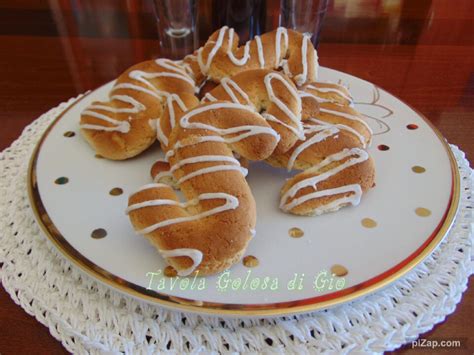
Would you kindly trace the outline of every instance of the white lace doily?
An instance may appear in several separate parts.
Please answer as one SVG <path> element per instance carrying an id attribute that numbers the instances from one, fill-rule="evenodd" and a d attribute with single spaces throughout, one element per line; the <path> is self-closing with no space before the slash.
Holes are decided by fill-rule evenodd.
<path id="1" fill-rule="evenodd" d="M 471 255 L 472 247 L 472 172 L 462 152 L 452 145 L 461 173 L 461 206 L 454 225 L 446 239 L 435 252 L 405 277 L 383 290 L 359 300 L 327 310 L 297 316 L 255 320 L 226 319 L 200 316 L 165 310 L 125 296 L 100 284 L 74 267 L 42 236 L 30 210 L 26 187 L 28 162 L 34 146 L 50 122 L 76 99 L 72 99 L 49 111 L 25 129 L 21 137 L 0 155 L 0 273 L 3 286 L 15 302 L 49 328 L 52 335 L 63 343 L 65 349 L 75 353 L 129 353 L 138 354 L 162 351 L 174 353 L 193 352 L 286 352 L 310 353 L 327 351 L 341 353 L 356 352 L 379 352 L 394 349 L 428 331 L 453 311 L 467 285 L 467 281 L 473 270 Z"/>

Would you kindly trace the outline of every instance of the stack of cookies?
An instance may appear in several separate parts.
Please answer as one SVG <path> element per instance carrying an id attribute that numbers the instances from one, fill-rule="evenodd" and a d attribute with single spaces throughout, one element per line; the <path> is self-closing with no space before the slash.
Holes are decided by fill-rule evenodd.
<path id="1" fill-rule="evenodd" d="M 301 171 L 283 183 L 279 206 L 284 212 L 301 215 L 316 215 L 336 211 L 344 206 L 359 204 L 363 193 L 374 186 L 375 174 L 374 164 L 366 149 L 371 144 L 372 132 L 362 116 L 354 109 L 351 95 L 347 88 L 339 84 L 317 82 L 318 57 L 308 35 L 281 28 L 257 37 L 241 46 L 233 29 L 224 27 L 212 34 L 203 47 L 179 61 L 160 59 L 140 63 L 130 68 L 117 79 L 106 102 L 94 102 L 82 112 L 80 122 L 82 134 L 97 153 L 108 159 L 121 160 L 137 156 L 158 140 L 166 156 L 151 167 L 152 182 L 140 188 L 130 196 L 127 212 L 135 230 L 147 238 L 182 276 L 193 274 L 207 275 L 223 271 L 240 260 L 255 232 L 256 216 L 255 200 L 246 180 L 248 161 L 264 161 L 272 166 Z M 181 190 L 187 201 L 181 202 L 175 190 Z"/>

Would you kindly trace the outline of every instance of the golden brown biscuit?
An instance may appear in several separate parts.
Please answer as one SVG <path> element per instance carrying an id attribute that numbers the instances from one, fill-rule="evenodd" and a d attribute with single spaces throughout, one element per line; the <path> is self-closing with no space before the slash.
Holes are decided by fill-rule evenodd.
<path id="1" fill-rule="evenodd" d="M 172 61 L 165 59 L 158 59 L 137 64 L 129 69 L 120 76 L 111 91 L 107 102 L 94 102 L 82 112 L 80 121 L 81 131 L 84 137 L 97 153 L 106 158 L 116 160 L 126 159 L 137 155 L 150 146 L 156 139 L 156 123 L 163 113 L 163 107 L 167 97 L 173 93 L 194 95 L 195 87 L 193 79 L 187 74 L 185 70 Z"/>
<path id="2" fill-rule="evenodd" d="M 304 96 L 308 97 L 312 97 L 319 102 L 332 102 L 340 105 L 347 106 L 353 106 L 353 99 L 347 87 L 339 84 L 323 82 L 313 82 L 305 85 L 301 92 Z"/>
<path id="3" fill-rule="evenodd" d="M 317 54 L 308 35 L 281 27 L 275 30 L 256 37 L 242 46 L 238 46 L 239 38 L 233 29 L 225 26 L 212 34 L 204 46 L 198 50 L 197 57 L 201 72 L 212 81 L 219 82 L 225 77 L 229 77 L 246 70 L 257 69 L 282 69 L 286 75 L 292 79 L 296 85 L 301 86 L 309 82 L 313 82 L 317 80 L 318 60 Z"/>
<path id="4" fill-rule="evenodd" d="M 198 49 L 194 53 L 189 55 L 185 56 L 181 64 L 185 69 L 190 76 L 194 78 L 195 84 L 198 88 L 202 86 L 206 78 L 202 72 L 201 72 L 197 58 Z"/>
<path id="5" fill-rule="evenodd" d="M 315 90 L 316 85 L 310 84 L 298 93 L 302 99 L 305 139 L 299 141 L 288 151 L 283 154 L 275 152 L 267 160 L 272 166 L 285 167 L 289 170 L 305 170 L 286 182 L 281 191 L 280 208 L 286 212 L 303 215 L 316 215 L 337 210 L 346 205 L 357 205 L 360 201 L 362 194 L 375 185 L 375 169 L 373 161 L 364 149 L 370 144 L 372 133 L 369 127 L 358 112 L 349 106 L 337 103 L 350 103 L 346 98 L 351 96 L 338 88 L 329 92 Z"/>
<path id="6" fill-rule="evenodd" d="M 189 93 L 184 92 L 180 94 L 172 94 L 167 96 L 164 109 L 160 119 L 157 124 L 157 137 L 160 142 L 161 146 L 164 151 L 167 151 L 168 141 L 170 135 L 177 122 L 177 118 L 181 116 L 183 113 L 199 104 L 197 97 Z"/>
<path id="7" fill-rule="evenodd" d="M 318 215 L 329 212 L 334 212 L 347 205 L 359 205 L 362 194 L 375 185 L 375 171 L 373 161 L 365 150 L 358 148 L 352 148 L 330 155 L 320 163 L 289 179 L 282 188 L 281 193 L 280 208 L 286 212 L 302 215 Z"/>
<path id="8" fill-rule="evenodd" d="M 290 122 L 281 106 L 277 108 L 281 122 L 269 121 L 270 125 L 282 136 L 281 142 L 287 143 L 285 150 L 277 148 L 266 161 L 275 167 L 285 167 L 289 170 L 305 170 L 286 183 L 282 190 L 281 207 L 286 212 L 308 215 L 334 211 L 348 204 L 358 204 L 362 193 L 374 185 L 375 174 L 373 162 L 364 149 L 370 144 L 372 132 L 360 113 L 348 106 L 351 102 L 348 90 L 339 85 L 320 83 L 310 83 L 297 92 L 302 101 L 303 137 L 289 136 L 294 139 L 288 143 L 284 125 Z M 219 99 L 246 104 L 266 117 L 271 96 L 261 84 L 268 72 L 261 69 L 244 71 L 229 78 L 222 79 L 221 84 L 206 95 L 203 100 L 211 101 Z M 282 96 L 292 97 L 288 93 L 280 92 Z M 306 180 L 309 186 L 301 186 Z M 281 100 L 287 105 L 287 101 Z M 320 192 L 324 188 L 324 193 Z"/>
<path id="9" fill-rule="evenodd" d="M 223 78 L 220 85 L 215 88 L 205 95 L 202 101 L 207 101 L 224 100 L 247 105 L 263 116 L 274 130 L 280 135 L 280 140 L 277 147 L 276 152 L 286 152 L 295 144 L 298 139 L 304 139 L 303 127 L 301 121 L 301 100 L 294 85 L 288 77 L 282 73 L 264 69 L 255 69 L 241 72 L 229 78 Z"/>
<path id="10" fill-rule="evenodd" d="M 144 234 L 178 272 L 179 276 L 194 273 L 205 275 L 224 270 L 239 260 L 254 232 L 256 217 L 255 201 L 245 179 L 246 169 L 241 167 L 233 152 L 249 160 L 261 160 L 267 158 L 274 150 L 278 141 L 278 135 L 257 112 L 243 105 L 234 103 L 216 101 L 199 105 L 184 113 L 180 112 L 170 136 L 166 158 L 170 168 L 169 172 L 163 171 L 161 166 L 154 171 L 160 174 L 172 174 L 185 197 L 187 202 L 180 202 L 174 190 L 167 185 L 157 183 L 148 185 L 130 196 L 128 211 L 132 224 L 139 233 Z"/>

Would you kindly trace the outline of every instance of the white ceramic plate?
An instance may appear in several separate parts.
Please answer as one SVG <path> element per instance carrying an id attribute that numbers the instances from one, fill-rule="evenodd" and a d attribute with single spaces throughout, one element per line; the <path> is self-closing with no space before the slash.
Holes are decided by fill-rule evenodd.
<path id="1" fill-rule="evenodd" d="M 377 186 L 364 196 L 360 205 L 317 217 L 300 217 L 283 213 L 278 207 L 279 190 L 288 176 L 284 170 L 272 168 L 263 163 L 253 163 L 249 170 L 248 181 L 256 198 L 258 209 L 257 233 L 245 254 L 257 257 L 258 267 L 249 268 L 240 263 L 226 273 L 201 279 L 167 278 L 162 275 L 166 263 L 144 238 L 135 234 L 124 212 L 129 194 L 142 185 L 150 182 L 149 171 L 152 164 L 162 154 L 157 144 L 136 159 L 120 162 L 98 159 L 79 133 L 78 122 L 81 111 L 93 101 L 106 99 L 112 83 L 95 90 L 78 101 L 53 123 L 45 134 L 32 158 L 30 172 L 30 196 L 39 224 L 63 254 L 92 276 L 124 293 L 169 307 L 204 313 L 245 316 L 289 314 L 332 306 L 372 292 L 399 278 L 423 259 L 437 246 L 450 227 L 458 205 L 459 179 L 453 158 L 444 140 L 419 114 L 395 97 L 365 81 L 334 70 L 321 67 L 320 76 L 323 81 L 341 82 L 350 87 L 358 110 L 365 115 L 375 134 L 370 152 L 376 162 Z M 304 237 L 290 238 L 288 231 L 294 227 L 303 229 Z M 333 277 L 331 271 L 339 273 L 335 265 L 343 266 L 348 272 L 344 277 Z M 103 239 L 92 238 L 91 233 L 102 228 L 107 234 Z M 375 221 L 377 226 L 370 228 L 364 226 L 363 219 Z M 114 188 L 121 188 L 124 193 L 115 197 L 109 193 Z M 72 137 L 64 136 L 65 132 L 76 132 Z"/>

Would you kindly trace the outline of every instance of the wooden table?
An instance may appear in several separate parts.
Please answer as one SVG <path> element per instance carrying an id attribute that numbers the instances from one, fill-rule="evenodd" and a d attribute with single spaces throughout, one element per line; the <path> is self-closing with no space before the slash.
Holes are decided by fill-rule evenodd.
<path id="1" fill-rule="evenodd" d="M 458 145 L 470 159 L 474 159 L 474 2 L 470 0 L 390 0 L 353 0 L 349 1 L 335 0 L 330 4 L 323 28 L 319 53 L 321 65 L 344 71 L 375 83 L 393 93 L 420 111 L 436 125 L 451 143 Z M 11 2 L 0 0 L 0 123 L 0 150 L 8 147 L 20 134 L 23 128 L 48 109 L 69 98 L 113 79 L 130 65 L 159 55 L 154 19 L 150 1 L 70 1 L 64 0 Z M 63 347 L 49 334 L 47 329 L 13 303 L 6 292 L 0 287 L 0 354 L 38 353 L 66 353 Z M 465 338 L 465 352 L 472 354 L 474 350 L 474 338 L 470 327 L 474 310 L 474 289 L 464 293 L 464 298 L 454 314 L 423 337 L 431 338 Z M 268 26 L 274 25 L 278 10 L 279 0 L 267 0 Z M 410 346 L 405 346 L 399 353 L 410 352 Z"/>

